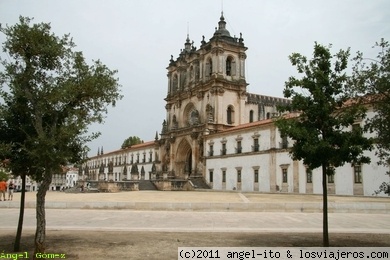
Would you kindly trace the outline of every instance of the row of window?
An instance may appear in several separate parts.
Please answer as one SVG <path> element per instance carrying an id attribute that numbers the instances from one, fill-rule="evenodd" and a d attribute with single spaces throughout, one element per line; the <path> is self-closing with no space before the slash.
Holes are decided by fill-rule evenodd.
<path id="1" fill-rule="evenodd" d="M 117 157 L 114 161 L 114 166 L 122 165 L 122 162 L 121 157 Z M 100 166 L 100 164 L 98 161 L 94 161 L 93 163 L 92 161 L 92 168 L 96 168 Z M 107 166 L 109 162 L 109 159 L 102 159 L 104 160 L 100 160 L 103 164 L 103 165 Z M 143 153 L 142 163 L 146 163 L 146 152 Z M 138 154 L 137 153 L 135 162 L 138 163 L 140 163 L 140 155 Z M 148 161 L 150 162 L 154 161 L 152 159 L 152 152 L 149 152 L 149 156 Z M 134 163 L 134 156 L 133 154 L 131 155 L 130 164 L 132 164 Z M 124 156 L 124 159 L 123 164 L 125 164 L 127 163 L 126 156 Z"/>
<path id="2" fill-rule="evenodd" d="M 227 76 L 235 76 L 236 66 L 235 60 L 230 56 L 226 59 L 225 66 L 225 72 Z M 213 64 L 211 59 L 208 59 L 207 63 L 206 64 L 206 77 L 208 77 L 212 75 L 213 71 Z"/>
<path id="3" fill-rule="evenodd" d="M 353 165 L 354 181 L 354 183 L 362 183 L 362 169 L 361 165 Z M 308 183 L 312 183 L 312 170 L 308 169 L 306 169 L 306 182 Z M 327 178 L 327 182 L 330 183 L 334 183 L 334 175 L 328 175 Z M 287 182 L 287 172 L 285 173 L 283 173 L 283 182 Z"/>
<path id="4" fill-rule="evenodd" d="M 225 65 L 225 72 L 227 76 L 235 76 L 236 66 L 235 59 L 234 61 L 233 57 L 229 56 L 226 60 Z M 213 64 L 211 58 L 209 58 L 206 63 L 205 66 L 205 74 L 206 78 L 208 78 L 212 75 L 213 71 Z M 199 66 L 195 71 L 193 66 L 191 66 L 190 69 L 189 74 L 190 80 L 194 79 L 199 80 Z M 177 74 L 174 74 L 172 79 L 173 91 L 177 90 L 178 88 L 178 78 Z M 183 82 L 181 82 L 181 85 L 183 85 L 185 80 L 185 73 L 181 78 Z"/>
<path id="5" fill-rule="evenodd" d="M 259 139 L 258 138 L 254 138 L 253 140 L 253 144 L 251 147 L 251 151 L 254 152 L 258 152 L 260 149 Z M 240 154 L 243 152 L 242 141 L 240 140 L 239 139 L 236 143 L 235 152 L 236 154 Z M 282 142 L 280 148 L 285 149 L 289 148 L 288 147 L 288 144 L 287 137 L 283 137 L 282 140 Z M 220 155 L 226 155 L 227 153 L 226 141 L 222 143 L 222 148 L 220 152 Z M 213 143 L 210 143 L 209 146 L 209 150 L 208 154 L 209 156 L 213 156 L 215 155 L 214 151 L 214 147 Z"/>
<path id="6" fill-rule="evenodd" d="M 354 183 L 362 183 L 362 170 L 361 165 L 355 165 L 353 166 L 354 176 Z M 288 173 L 287 168 L 283 168 L 282 171 L 282 182 L 287 184 L 288 180 Z M 308 183 L 312 183 L 313 179 L 312 178 L 312 172 L 309 168 L 306 171 L 306 182 Z M 254 169 L 254 182 L 257 183 L 259 182 L 259 171 L 258 169 Z M 213 182 L 214 173 L 213 170 L 209 170 L 209 182 Z M 237 169 L 237 182 L 240 183 L 241 181 L 241 169 Z M 329 175 L 327 179 L 328 183 L 334 183 L 334 175 Z M 222 170 L 222 182 L 225 183 L 226 181 L 226 170 Z"/>
<path id="7" fill-rule="evenodd" d="M 254 169 L 254 182 L 257 183 L 259 182 L 259 171 L 258 169 Z M 241 169 L 238 169 L 237 172 L 237 182 L 240 183 L 242 178 Z M 225 183 L 226 181 L 226 170 L 222 170 L 222 182 Z M 209 181 L 212 182 L 213 182 L 213 170 L 209 170 Z"/>
<path id="8" fill-rule="evenodd" d="M 255 111 L 251 110 L 249 112 L 249 121 L 250 123 L 254 122 L 254 112 Z M 272 117 L 270 112 L 267 112 L 266 115 L 266 119 L 270 119 Z M 275 117 L 276 114 L 277 113 L 273 113 Z"/>

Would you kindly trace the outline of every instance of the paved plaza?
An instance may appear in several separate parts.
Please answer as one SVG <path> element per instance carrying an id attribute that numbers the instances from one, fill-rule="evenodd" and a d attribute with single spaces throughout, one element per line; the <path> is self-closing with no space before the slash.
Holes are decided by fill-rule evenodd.
<path id="1" fill-rule="evenodd" d="M 316 195 L 241 193 L 237 192 L 213 192 L 209 191 L 179 192 L 145 191 L 135 192 L 103 193 L 76 193 L 48 192 L 46 199 L 47 211 L 47 230 L 90 230 L 113 231 L 152 231 L 175 232 L 304 232 L 322 232 L 322 195 Z M 381 233 L 390 234 L 390 198 L 367 197 L 329 196 L 329 231 L 339 233 Z M 16 193 L 13 201 L 2 201 L 0 205 L 2 214 L 0 229 L 14 229 L 17 225 L 19 210 L 20 193 Z M 26 207 L 24 222 L 24 229 L 35 229 L 35 192 L 26 192 Z"/>

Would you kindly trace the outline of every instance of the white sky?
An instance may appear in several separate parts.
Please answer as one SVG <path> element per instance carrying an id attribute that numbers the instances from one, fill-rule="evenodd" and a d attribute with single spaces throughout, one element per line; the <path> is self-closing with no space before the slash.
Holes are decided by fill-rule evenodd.
<path id="1" fill-rule="evenodd" d="M 103 146 L 105 152 L 119 149 L 124 139 L 130 136 L 138 136 L 145 141 L 154 140 L 156 131 L 160 132 L 165 115 L 164 101 L 167 91 L 167 68 L 171 54 L 176 59 L 185 42 L 188 28 L 191 40 L 198 49 L 204 34 L 206 41 L 212 37 L 219 20 L 222 4 L 221 0 L 99 0 L 23 0 L 0 0 L 0 23 L 12 25 L 18 22 L 19 15 L 33 17 L 35 22 L 51 22 L 52 30 L 59 36 L 69 32 L 77 45 L 77 50 L 83 51 L 86 58 L 91 61 L 99 59 L 111 69 L 117 69 L 124 97 L 115 108 L 110 108 L 104 124 L 91 126 L 91 132 L 101 131 L 102 136 L 90 143 L 91 155 L 96 155 L 98 148 Z M 363 51 L 366 57 L 374 58 L 376 52 L 371 47 L 383 37 L 390 42 L 390 1 L 385 0 L 225 0 L 222 5 L 229 32 L 232 36 L 241 34 L 247 47 L 246 78 L 249 84 L 247 92 L 283 97 L 284 82 L 296 72 L 287 58 L 291 53 L 297 52 L 311 57 L 314 41 L 326 45 L 332 43 L 334 52 L 351 46 L 351 52 Z M 4 36 L 0 34 L 0 42 L 4 42 Z"/>

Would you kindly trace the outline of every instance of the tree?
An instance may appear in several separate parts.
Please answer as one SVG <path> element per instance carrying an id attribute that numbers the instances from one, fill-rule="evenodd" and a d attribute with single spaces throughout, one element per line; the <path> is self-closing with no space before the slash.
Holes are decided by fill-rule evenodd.
<path id="1" fill-rule="evenodd" d="M 390 46 L 388 41 L 385 41 L 382 37 L 381 41 L 376 43 L 374 47 L 379 49 L 376 59 L 365 58 L 360 51 L 355 59 L 356 63 L 353 69 L 353 82 L 358 95 L 370 96 L 370 102 L 376 113 L 368 122 L 368 127 L 370 131 L 376 133 L 375 141 L 376 153 L 380 160 L 379 164 L 390 167 Z M 381 190 L 390 195 L 390 183 L 383 183 L 381 186 Z M 367 60 L 371 61 L 367 65 Z M 390 171 L 386 172 L 390 175 Z"/>
<path id="2" fill-rule="evenodd" d="M 8 180 L 9 177 L 7 173 L 1 170 L 0 171 L 0 180 L 4 180 L 2 179 L 7 180 Z"/>
<path id="3" fill-rule="evenodd" d="M 285 83 L 284 96 L 292 99 L 290 104 L 284 107 L 278 107 L 281 113 L 296 111 L 300 116 L 288 118 L 284 115 L 276 119 L 276 125 L 279 129 L 282 136 L 287 136 L 295 141 L 289 153 L 294 160 L 301 160 L 311 170 L 322 167 L 323 207 L 323 246 L 329 246 L 327 206 L 327 176 L 335 174 L 335 169 L 347 162 L 356 163 L 367 163 L 371 160 L 363 155 L 363 151 L 371 148 L 371 140 L 362 136 L 364 131 L 360 128 L 351 128 L 354 123 L 365 118 L 365 106 L 351 100 L 349 94 L 349 78 L 346 74 L 349 52 L 341 50 L 333 56 L 329 48 L 315 43 L 313 57 L 310 61 L 303 55 L 295 53 L 289 56 L 292 65 L 296 67 L 299 74 L 303 74 L 301 78 L 292 77 Z"/>
<path id="4" fill-rule="evenodd" d="M 85 153 L 86 143 L 97 136 L 97 134 L 88 134 L 88 126 L 94 122 L 102 122 L 109 105 L 114 105 L 120 97 L 118 80 L 115 76 L 116 72 L 110 70 L 98 60 L 93 62 L 91 66 L 86 63 L 82 53 L 73 50 L 75 45 L 69 35 L 65 35 L 60 38 L 52 33 L 50 24 L 44 23 L 30 25 L 32 19 L 20 17 L 18 24 L 0 29 L 7 36 L 2 49 L 11 58 L 3 60 L 4 72 L 0 74 L 0 81 L 2 88 L 1 96 L 4 101 L 2 110 L 16 118 L 21 112 L 24 119 L 15 130 L 17 134 L 25 135 L 23 142 L 17 143 L 26 154 L 28 161 L 33 162 L 35 168 L 44 170 L 34 172 L 33 177 L 40 185 L 37 195 L 36 214 L 35 253 L 43 253 L 45 249 L 46 220 L 45 215 L 45 196 L 51 182 L 53 173 L 61 171 L 61 166 L 71 162 L 77 162 Z M 15 102 L 18 108 L 23 107 L 21 110 L 12 108 Z M 25 129 L 29 127 L 33 130 L 26 132 Z M 12 139 L 8 142 L 12 145 Z"/>
<path id="5" fill-rule="evenodd" d="M 31 123 L 26 116 L 27 104 L 20 99 L 18 101 L 8 97 L 0 107 L 0 131 L 0 149 L 1 159 L 7 162 L 5 166 L 11 171 L 14 177 L 20 176 L 22 181 L 20 207 L 19 210 L 19 218 L 16 236 L 15 235 L 14 250 L 16 252 L 20 251 L 20 243 L 21 239 L 24 215 L 26 176 L 33 175 L 42 169 L 35 167 L 33 162 L 26 151 L 27 145 L 26 143 L 27 137 L 33 133 L 33 128 Z"/>
<path id="6" fill-rule="evenodd" d="M 131 146 L 134 145 L 143 143 L 143 139 L 142 141 L 139 137 L 135 136 L 130 136 L 129 138 L 125 139 L 121 147 L 123 149 Z"/>

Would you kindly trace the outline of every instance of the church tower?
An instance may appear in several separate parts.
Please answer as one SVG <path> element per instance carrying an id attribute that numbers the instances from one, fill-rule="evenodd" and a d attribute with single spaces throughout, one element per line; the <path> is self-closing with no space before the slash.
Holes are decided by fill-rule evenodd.
<path id="1" fill-rule="evenodd" d="M 222 13 L 213 37 L 207 42 L 203 36 L 200 48 L 196 48 L 190 40 L 188 34 L 184 46 L 176 60 L 171 56 L 168 68 L 168 89 L 166 99 L 166 118 L 163 123 L 161 138 L 158 142 L 161 156 L 161 169 L 178 178 L 203 174 L 203 135 L 223 130 L 243 123 L 240 114 L 244 112 L 246 97 L 245 62 L 247 49 L 244 44 L 241 34 L 239 38 L 232 36 L 226 28 L 225 18 Z"/>

